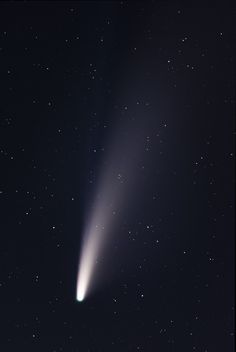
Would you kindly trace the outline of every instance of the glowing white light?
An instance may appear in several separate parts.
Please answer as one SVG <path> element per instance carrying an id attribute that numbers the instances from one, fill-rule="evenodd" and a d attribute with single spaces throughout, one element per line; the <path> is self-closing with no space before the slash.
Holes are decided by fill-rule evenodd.
<path id="1" fill-rule="evenodd" d="M 77 285 L 77 300 L 81 302 L 82 301 L 83 301 L 87 291 L 90 280 L 91 275 L 95 260 L 94 258 L 95 258 L 98 246 L 96 247 L 97 244 L 95 239 L 90 235 L 86 243 L 83 247 L 82 250 L 82 256 L 80 261 L 80 265 L 78 274 Z"/>
<path id="2" fill-rule="evenodd" d="M 81 302 L 83 301 L 84 297 L 84 290 L 81 289 L 83 288 L 78 287 L 77 298 L 78 301 Z"/>
<path id="3" fill-rule="evenodd" d="M 84 236 L 84 242 L 83 242 L 78 274 L 77 283 L 77 288 L 76 297 L 79 302 L 83 301 L 87 293 L 89 286 L 91 283 L 91 276 L 95 266 L 97 262 L 97 258 L 102 246 L 104 242 L 103 237 L 105 232 L 104 230 L 104 226 L 97 225 L 106 222 L 108 218 L 111 218 L 107 209 L 106 211 L 104 204 L 100 203 L 102 204 L 97 205 L 93 214 L 90 225 Z M 103 217 L 107 214 L 107 218 L 105 222 Z"/>

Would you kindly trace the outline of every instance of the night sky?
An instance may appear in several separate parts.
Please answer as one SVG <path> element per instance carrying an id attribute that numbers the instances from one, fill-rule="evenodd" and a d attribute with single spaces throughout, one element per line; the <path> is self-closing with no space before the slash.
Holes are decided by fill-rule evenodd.
<path id="1" fill-rule="evenodd" d="M 0 351 L 5 352 L 104 352 L 109 351 L 180 352 L 231 352 L 234 346 L 234 136 L 235 99 L 234 84 L 234 10 L 223 3 L 218 7 L 174 5 L 166 2 L 138 2 L 2 1 L 0 6 L 0 192 L 1 227 L 0 238 Z M 93 261 L 89 290 L 82 302 L 76 300 L 77 274 L 83 254 L 83 266 L 87 269 L 87 260 Z M 101 247 L 97 254 L 88 256 L 82 244 L 91 236 Z M 97 237 L 93 225 L 102 229 Z"/>

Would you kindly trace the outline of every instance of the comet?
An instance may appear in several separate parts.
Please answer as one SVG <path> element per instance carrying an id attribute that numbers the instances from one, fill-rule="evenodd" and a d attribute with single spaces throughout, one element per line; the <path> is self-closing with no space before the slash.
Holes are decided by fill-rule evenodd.
<path id="1" fill-rule="evenodd" d="M 133 187 L 137 182 L 137 177 L 134 179 L 134 170 L 140 162 L 145 139 L 143 126 L 139 127 L 136 120 L 135 124 L 129 123 L 117 132 L 117 128 L 115 137 L 113 136 L 109 150 L 109 154 L 107 155 L 97 182 L 97 191 L 94 197 L 94 200 L 90 207 L 82 237 L 81 251 L 79 260 L 76 290 L 76 300 L 80 302 L 84 301 L 93 288 L 96 275 L 95 274 L 100 268 L 101 257 L 115 232 L 117 218 L 120 210 L 124 211 L 129 199 L 135 200 L 134 194 L 138 194 L 138 192 L 133 192 Z"/>

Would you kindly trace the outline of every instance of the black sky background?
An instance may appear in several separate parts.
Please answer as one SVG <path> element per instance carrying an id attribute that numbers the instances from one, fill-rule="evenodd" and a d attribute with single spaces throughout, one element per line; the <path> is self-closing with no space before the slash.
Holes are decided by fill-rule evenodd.
<path id="1" fill-rule="evenodd" d="M 0 351 L 119 351 L 196 351 L 207 352 L 233 351 L 234 343 L 234 157 L 235 116 L 234 57 L 234 9 L 226 6 L 187 6 L 162 2 L 51 2 L 3 1 L 0 5 L 0 177 L 1 234 L 0 277 Z M 142 146 L 146 157 L 140 157 L 140 164 L 132 176 L 142 181 L 142 186 L 117 221 L 115 241 L 108 250 L 109 264 L 107 280 L 81 304 L 75 301 L 77 267 L 85 220 L 98 185 L 98 178 L 104 167 L 112 138 L 120 125 L 122 133 L 133 133 L 124 128 L 131 119 L 134 127 L 142 120 L 149 133 Z"/>

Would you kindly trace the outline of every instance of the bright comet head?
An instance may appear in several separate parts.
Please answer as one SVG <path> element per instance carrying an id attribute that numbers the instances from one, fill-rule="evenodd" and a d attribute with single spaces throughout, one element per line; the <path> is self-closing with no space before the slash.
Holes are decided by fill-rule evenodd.
<path id="1" fill-rule="evenodd" d="M 87 279 L 86 281 L 84 277 L 83 279 L 83 275 L 80 275 L 79 274 L 79 278 L 77 282 L 77 288 L 76 297 L 77 301 L 81 302 L 83 301 L 85 297 L 85 293 L 87 284 Z M 81 274 L 81 270 L 80 273 Z"/>
<path id="2" fill-rule="evenodd" d="M 77 301 L 82 302 L 84 300 L 85 296 L 85 286 L 83 282 L 79 281 L 77 285 L 77 290 L 76 297 Z"/>
<path id="3" fill-rule="evenodd" d="M 90 283 L 92 270 L 95 263 L 96 252 L 98 247 L 97 240 L 92 237 L 90 232 L 88 237 L 88 241 L 84 244 L 82 252 L 78 274 L 77 282 L 76 299 L 80 302 L 84 300 L 85 296 L 87 296 L 88 287 Z"/>
<path id="4" fill-rule="evenodd" d="M 81 302 L 84 300 L 84 296 L 83 292 L 78 292 L 77 295 L 77 299 L 80 303 Z"/>

